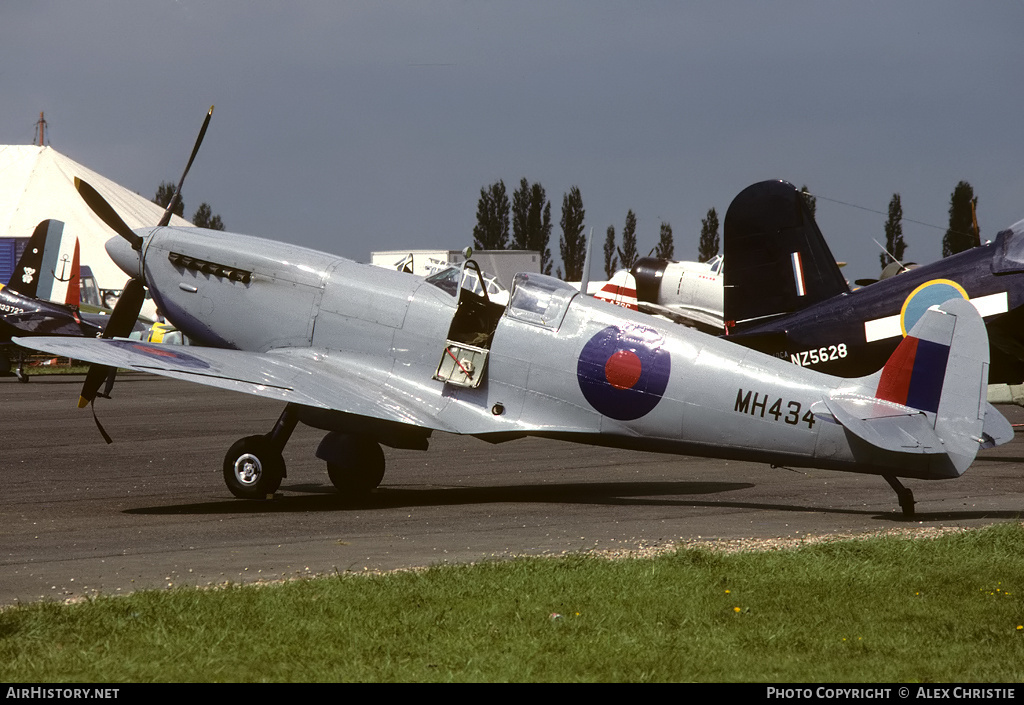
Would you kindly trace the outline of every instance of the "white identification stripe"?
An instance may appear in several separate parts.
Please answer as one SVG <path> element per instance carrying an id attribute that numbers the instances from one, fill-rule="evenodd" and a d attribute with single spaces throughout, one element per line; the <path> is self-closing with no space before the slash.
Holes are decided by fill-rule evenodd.
<path id="1" fill-rule="evenodd" d="M 1008 312 L 1008 297 L 1007 292 L 1001 292 L 999 293 L 985 296 L 970 300 L 971 302 L 983 317 Z"/>
<path id="2" fill-rule="evenodd" d="M 899 314 L 893 315 L 864 322 L 866 343 L 902 335 L 902 331 Z M 1000 292 L 995 294 L 975 298 L 970 301 L 982 317 L 1008 312 L 1008 297 L 1007 292 Z"/>
<path id="3" fill-rule="evenodd" d="M 800 254 L 799 252 L 791 252 L 791 261 L 798 298 L 806 294 Z"/>
<path id="4" fill-rule="evenodd" d="M 864 325 L 866 342 L 872 342 L 896 336 L 902 335 L 902 331 L 900 323 L 900 314 L 890 316 L 873 320 L 865 321 Z"/>

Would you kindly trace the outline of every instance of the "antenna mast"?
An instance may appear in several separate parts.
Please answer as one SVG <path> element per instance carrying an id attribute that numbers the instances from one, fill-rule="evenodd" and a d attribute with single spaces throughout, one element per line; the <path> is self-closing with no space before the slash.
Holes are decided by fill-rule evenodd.
<path id="1" fill-rule="evenodd" d="M 39 119 L 36 124 L 36 138 L 38 146 L 45 146 L 45 133 L 48 124 L 44 117 L 43 110 L 40 113 Z"/>

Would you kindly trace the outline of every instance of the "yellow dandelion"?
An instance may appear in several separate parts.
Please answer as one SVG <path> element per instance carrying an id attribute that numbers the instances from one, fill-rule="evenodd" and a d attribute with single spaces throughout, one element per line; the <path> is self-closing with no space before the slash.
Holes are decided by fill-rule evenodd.
<path id="1" fill-rule="evenodd" d="M 733 608 L 734 613 L 737 613 L 741 612 L 741 608 L 737 606 Z"/>

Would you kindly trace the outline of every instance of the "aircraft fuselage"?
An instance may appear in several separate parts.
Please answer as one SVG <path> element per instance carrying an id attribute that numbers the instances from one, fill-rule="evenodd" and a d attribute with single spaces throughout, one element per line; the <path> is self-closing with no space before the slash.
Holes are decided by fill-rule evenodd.
<path id="1" fill-rule="evenodd" d="M 986 321 L 991 345 L 990 382 L 1020 383 L 1024 378 L 1024 253 L 1024 232 L 1003 231 L 993 242 L 905 272 L 848 293 L 844 293 L 802 310 L 749 323 L 738 333 L 730 334 L 729 340 L 801 366 L 844 377 L 864 376 L 880 369 L 915 322 L 927 308 L 953 297 L 970 298 Z"/>
<path id="2" fill-rule="evenodd" d="M 459 302 L 456 296 L 416 276 L 360 264 L 320 252 L 246 236 L 187 228 L 156 228 L 145 232 L 143 275 L 162 313 L 182 332 L 201 345 L 257 352 L 286 347 L 339 351 L 370 366 L 390 369 L 388 387 L 417 390 L 415 403 L 428 408 L 444 427 L 490 439 L 534 435 L 638 449 L 933 479 L 959 475 L 944 455 L 896 453 L 867 444 L 821 412 L 820 402 L 836 392 L 874 394 L 855 380 L 840 380 L 753 352 L 742 346 L 561 289 L 556 279 L 531 277 L 552 289 L 522 290 L 538 300 L 528 305 L 514 298 L 494 323 L 482 384 L 472 389 L 434 379 Z M 120 238 L 107 245 L 114 259 L 130 274 L 134 254 Z"/>
<path id="3" fill-rule="evenodd" d="M 9 342 L 11 337 L 18 336 L 66 335 L 96 337 L 102 332 L 102 327 L 86 320 L 75 310 L 68 306 L 54 303 L 39 299 L 27 297 L 3 287 L 0 291 L 0 341 Z"/>

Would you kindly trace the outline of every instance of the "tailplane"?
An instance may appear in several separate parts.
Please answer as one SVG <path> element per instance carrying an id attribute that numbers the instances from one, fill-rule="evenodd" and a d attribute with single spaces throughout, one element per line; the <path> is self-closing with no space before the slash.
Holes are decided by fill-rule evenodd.
<path id="1" fill-rule="evenodd" d="M 726 214 L 723 227 L 724 281 L 724 317 L 730 332 L 738 332 L 758 320 L 801 310 L 811 305 L 850 290 L 801 193 L 790 183 L 783 181 L 764 181 L 748 187 L 735 197 Z"/>

